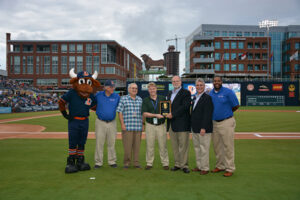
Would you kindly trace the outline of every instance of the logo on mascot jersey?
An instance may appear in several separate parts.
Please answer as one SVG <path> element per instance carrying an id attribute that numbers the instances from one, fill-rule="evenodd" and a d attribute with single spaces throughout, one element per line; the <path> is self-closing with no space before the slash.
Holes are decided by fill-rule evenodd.
<path id="1" fill-rule="evenodd" d="M 91 98 L 87 98 L 86 102 L 85 100 L 85 105 L 86 105 L 90 106 L 92 102 Z"/>

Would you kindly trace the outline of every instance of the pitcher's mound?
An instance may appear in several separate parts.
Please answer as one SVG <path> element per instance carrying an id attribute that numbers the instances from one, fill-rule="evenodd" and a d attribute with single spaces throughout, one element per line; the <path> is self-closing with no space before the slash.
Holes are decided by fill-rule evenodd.
<path id="1" fill-rule="evenodd" d="M 22 124 L 0 124 L 0 132 L 7 132 L 5 133 L 12 132 L 41 132 L 46 129 L 45 128 L 45 127 L 38 125 Z"/>

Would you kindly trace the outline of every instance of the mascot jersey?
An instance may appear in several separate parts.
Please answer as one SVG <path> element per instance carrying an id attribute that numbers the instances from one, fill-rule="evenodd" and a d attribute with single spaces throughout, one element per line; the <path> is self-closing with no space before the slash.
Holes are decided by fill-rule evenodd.
<path id="1" fill-rule="evenodd" d="M 85 99 L 81 98 L 74 89 L 71 89 L 65 94 L 61 97 L 63 100 L 69 103 L 68 107 L 69 109 L 69 113 L 72 118 L 76 116 L 77 117 L 88 117 L 89 115 L 89 109 L 95 105 L 96 105 L 96 101 L 94 95 L 92 94 L 90 94 L 89 98 Z"/>

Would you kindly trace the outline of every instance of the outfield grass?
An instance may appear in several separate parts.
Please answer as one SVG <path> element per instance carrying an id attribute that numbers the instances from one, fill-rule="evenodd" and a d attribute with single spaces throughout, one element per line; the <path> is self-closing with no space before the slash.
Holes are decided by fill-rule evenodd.
<path id="1" fill-rule="evenodd" d="M 30 117 L 44 115 L 59 113 L 59 111 L 41 111 L 37 112 L 33 112 L 19 113 L 14 113 L 4 114 L 0 114 L 0 120 L 5 119 L 12 119 L 17 118 Z"/>
<path id="2" fill-rule="evenodd" d="M 300 106 L 242 106 L 238 109 L 241 110 L 293 110 L 297 111 L 299 110 L 300 112 Z"/>
<path id="3" fill-rule="evenodd" d="M 2 152 L 0 162 L 0 199 L 16 199 L 20 200 L 27 199 L 33 200 L 48 199 L 62 200 L 69 199 L 122 199 L 126 200 L 145 199 L 174 199 L 194 199 L 219 200 L 217 199 L 239 200 L 268 199 L 272 200 L 293 199 L 300 199 L 300 174 L 299 170 L 300 162 L 300 140 L 237 140 L 235 146 L 237 171 L 232 177 L 226 178 L 219 174 L 209 174 L 201 177 L 198 173 L 185 174 L 180 171 L 174 172 L 162 170 L 159 161 L 158 147 L 156 147 L 154 167 L 151 171 L 134 169 L 122 170 L 123 147 L 119 139 L 116 143 L 118 162 L 119 167 L 115 170 L 106 165 L 106 149 L 105 153 L 105 164 L 103 168 L 74 174 L 64 174 L 64 168 L 66 163 L 67 149 L 67 139 L 8 139 L 0 141 L 0 152 Z M 95 143 L 94 139 L 87 140 L 86 153 L 87 160 L 92 166 Z M 189 158 L 190 168 L 196 167 L 193 148 L 191 143 Z M 140 162 L 145 167 L 145 142 L 143 139 L 141 147 Z M 168 142 L 170 161 L 173 167 L 173 158 L 169 140 Z M 211 150 L 211 170 L 214 166 L 214 157 Z M 95 181 L 89 178 L 96 177 Z"/>
<path id="4" fill-rule="evenodd" d="M 300 112 L 237 112 L 234 114 L 237 123 L 236 132 L 300 132 Z M 24 120 L 16 122 L 11 122 L 13 123 L 22 124 L 26 123 L 27 124 L 31 124 L 40 125 L 46 127 L 45 132 L 67 132 L 67 120 L 61 116 L 58 116 L 43 118 Z M 95 112 L 91 112 L 89 120 L 90 124 L 89 131 L 95 131 L 95 116 L 96 118 Z M 117 127 L 118 131 L 121 131 L 120 124 L 117 117 Z"/>

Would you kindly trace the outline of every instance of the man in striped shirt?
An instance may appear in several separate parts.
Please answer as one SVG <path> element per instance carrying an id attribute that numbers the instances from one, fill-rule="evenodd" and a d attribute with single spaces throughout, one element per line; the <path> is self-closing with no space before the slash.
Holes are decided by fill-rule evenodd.
<path id="1" fill-rule="evenodd" d="M 130 168 L 131 160 L 131 155 L 133 155 L 133 164 L 135 168 L 141 168 L 139 161 L 139 153 L 141 140 L 142 128 L 142 117 L 141 113 L 142 101 L 141 97 L 137 96 L 138 88 L 135 83 L 128 84 L 128 93 L 130 94 L 121 97 L 117 110 L 119 117 L 121 125 L 122 131 L 122 138 L 124 150 L 124 169 Z"/>

